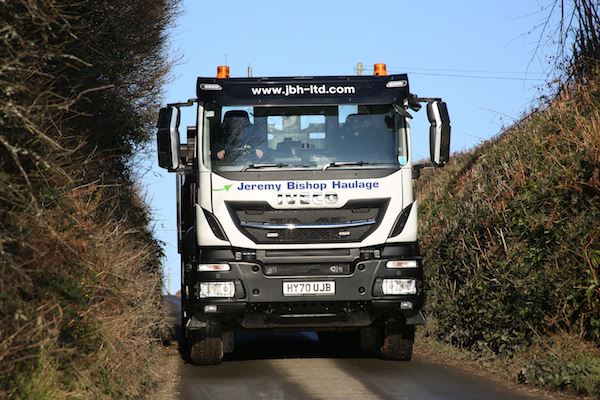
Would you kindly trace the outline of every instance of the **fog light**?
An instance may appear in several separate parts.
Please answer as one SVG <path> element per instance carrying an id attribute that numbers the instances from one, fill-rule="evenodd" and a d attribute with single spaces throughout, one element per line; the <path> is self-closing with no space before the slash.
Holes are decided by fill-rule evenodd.
<path id="1" fill-rule="evenodd" d="M 217 312 L 217 306 L 215 305 L 206 305 L 204 308 L 204 312 L 207 313 L 212 313 Z"/>
<path id="2" fill-rule="evenodd" d="M 402 301 L 400 304 L 400 308 L 404 310 L 409 310 L 413 309 L 413 303 L 409 301 Z"/>
<path id="3" fill-rule="evenodd" d="M 201 272 L 219 272 L 230 271 L 230 265 L 228 264 L 218 263 L 216 264 L 199 264 L 198 267 L 198 271 Z"/>
<path id="4" fill-rule="evenodd" d="M 391 269 L 416 268 L 418 267 L 418 262 L 415 260 L 391 260 L 386 263 L 386 268 Z"/>
<path id="5" fill-rule="evenodd" d="M 224 282 L 204 282 L 200 283 L 200 287 L 199 298 L 209 298 L 213 297 L 228 298 L 234 297 L 235 291 L 235 287 L 234 282 L 230 281 Z"/>
<path id="6" fill-rule="evenodd" d="M 417 292 L 415 279 L 383 279 L 382 286 L 382 290 L 385 295 L 403 295 L 416 294 Z"/>

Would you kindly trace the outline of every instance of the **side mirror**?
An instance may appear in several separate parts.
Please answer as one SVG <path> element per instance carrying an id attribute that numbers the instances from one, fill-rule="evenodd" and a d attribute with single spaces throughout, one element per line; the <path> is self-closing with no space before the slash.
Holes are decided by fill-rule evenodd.
<path id="1" fill-rule="evenodd" d="M 448 162 L 450 154 L 450 133 L 451 131 L 450 120 L 446 104 L 445 102 L 436 100 L 437 101 L 432 101 L 427 104 L 427 114 L 430 124 L 430 158 L 432 163 L 436 166 L 443 166 Z"/>
<path id="2" fill-rule="evenodd" d="M 157 132 L 158 160 L 159 166 L 167 169 L 171 172 L 176 170 L 180 165 L 179 149 L 180 145 L 180 140 L 178 127 L 180 122 L 180 112 L 178 108 L 169 106 L 165 108 L 161 108 L 159 112 L 159 116 L 157 124 L 158 131 Z"/>

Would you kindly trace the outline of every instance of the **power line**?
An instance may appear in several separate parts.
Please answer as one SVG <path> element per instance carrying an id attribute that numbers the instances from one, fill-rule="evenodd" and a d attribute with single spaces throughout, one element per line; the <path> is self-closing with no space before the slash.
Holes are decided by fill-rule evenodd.
<path id="1" fill-rule="evenodd" d="M 454 74 L 429 73 L 422 72 L 408 71 L 404 72 L 415 75 L 437 76 L 442 77 L 462 78 L 477 79 L 500 80 L 526 81 L 546 81 L 546 79 L 538 78 L 515 77 L 497 76 L 472 75 Z"/>
<path id="2" fill-rule="evenodd" d="M 425 68 L 408 68 L 404 69 L 395 67 L 391 67 L 388 71 L 399 73 L 407 73 L 415 75 L 420 75 L 446 77 L 456 78 L 479 79 L 504 80 L 525 81 L 544 81 L 548 80 L 540 77 L 546 75 L 542 73 L 534 73 L 511 71 L 472 70 L 464 69 L 447 69 Z M 500 76 L 503 75 L 520 75 L 523 77 L 507 76 Z M 374 70 L 370 67 L 364 67 L 365 70 Z M 539 78 L 527 78 L 532 75 Z M 482 74 L 499 74 L 497 75 L 480 75 Z M 422 71 L 433 71 L 431 72 L 420 72 Z"/>
<path id="3" fill-rule="evenodd" d="M 420 71 L 455 72 L 464 73 L 469 73 L 502 74 L 510 74 L 525 75 L 523 74 L 544 76 L 547 74 L 540 72 L 512 71 L 490 70 L 481 70 L 459 69 L 435 68 L 413 67 L 397 67 L 393 66 L 389 68 L 394 71 L 401 71 L 405 69 L 407 70 Z M 366 67 L 363 69 L 373 70 L 373 67 Z"/>
<path id="4" fill-rule="evenodd" d="M 453 72 L 466 73 L 476 73 L 491 74 L 514 75 L 532 75 L 545 76 L 544 73 L 535 72 L 513 71 L 484 70 L 479 70 L 457 69 L 446 69 L 424 68 L 415 68 L 407 67 L 406 69 L 410 70 L 423 71 Z M 395 70 L 400 68 L 391 68 Z"/>

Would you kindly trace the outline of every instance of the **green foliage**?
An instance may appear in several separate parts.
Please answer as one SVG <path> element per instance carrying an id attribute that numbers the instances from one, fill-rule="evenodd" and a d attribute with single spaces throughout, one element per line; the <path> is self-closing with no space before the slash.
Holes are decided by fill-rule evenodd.
<path id="1" fill-rule="evenodd" d="M 518 378 L 521 382 L 546 385 L 564 390 L 570 390 L 580 394 L 592 394 L 600 397 L 600 351 L 592 346 L 585 346 L 567 337 L 553 337 L 541 346 L 536 343 L 529 357 L 520 371 Z"/>
<path id="2" fill-rule="evenodd" d="M 15 371 L 15 384 L 13 390 L 8 393 L 9 397 L 21 400 L 58 400 L 65 399 L 69 396 L 60 387 L 60 373 L 57 368 L 56 363 L 46 354 L 42 352 L 37 360 L 32 364 L 25 366 L 24 370 Z"/>
<path id="3" fill-rule="evenodd" d="M 599 85 L 595 84 L 586 88 L 578 87 L 556 99 L 547 109 L 534 112 L 498 137 L 465 154 L 458 154 L 444 170 L 427 175 L 418 183 L 417 192 L 420 203 L 421 233 L 420 242 L 425 256 L 428 281 L 428 310 L 437 320 L 435 336 L 456 346 L 478 352 L 484 349 L 495 354 L 510 355 L 528 348 L 534 338 L 548 336 L 558 332 L 567 332 L 600 344 L 600 298 L 598 253 L 600 249 L 600 98 Z"/>

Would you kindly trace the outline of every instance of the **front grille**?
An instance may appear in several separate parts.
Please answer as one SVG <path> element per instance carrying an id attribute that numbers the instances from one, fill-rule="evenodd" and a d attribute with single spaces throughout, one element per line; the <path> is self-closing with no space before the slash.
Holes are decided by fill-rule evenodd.
<path id="1" fill-rule="evenodd" d="M 226 202 L 227 206 L 232 218 L 241 232 L 256 243 L 274 243 L 355 242 L 360 241 L 376 229 L 385 213 L 389 199 L 367 199 L 365 200 L 351 200 L 344 207 L 335 209 L 330 208 L 316 209 L 274 209 L 266 202 Z"/>

